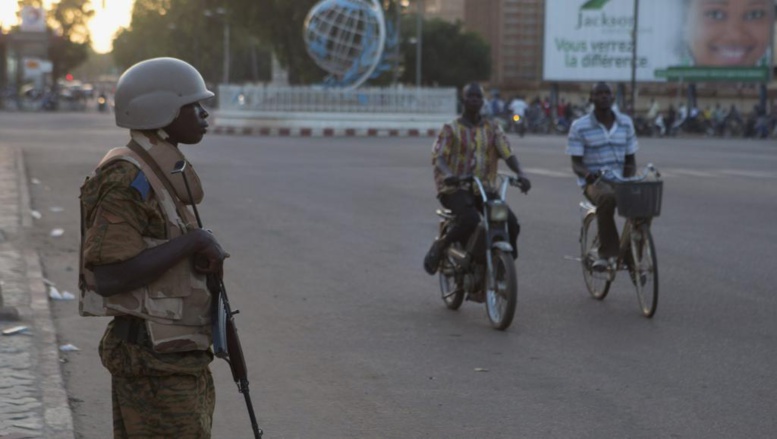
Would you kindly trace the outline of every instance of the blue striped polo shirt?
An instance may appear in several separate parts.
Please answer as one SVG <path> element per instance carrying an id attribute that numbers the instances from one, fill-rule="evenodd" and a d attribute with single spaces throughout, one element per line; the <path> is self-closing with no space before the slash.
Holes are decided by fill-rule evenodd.
<path id="1" fill-rule="evenodd" d="M 610 131 L 596 119 L 594 112 L 589 113 L 574 121 L 569 132 L 566 154 L 573 156 L 582 156 L 584 165 L 592 172 L 596 172 L 604 168 L 611 168 L 618 176 L 622 176 L 622 172 L 626 155 L 634 154 L 638 149 L 638 144 L 632 119 L 628 116 L 614 111 L 616 119 Z M 586 181 L 582 178 L 578 178 L 578 185 L 584 186 Z"/>

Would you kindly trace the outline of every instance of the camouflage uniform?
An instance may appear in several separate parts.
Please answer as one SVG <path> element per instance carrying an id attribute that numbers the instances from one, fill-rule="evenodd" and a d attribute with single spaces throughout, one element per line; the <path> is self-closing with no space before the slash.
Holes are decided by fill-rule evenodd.
<path id="1" fill-rule="evenodd" d="M 161 353 L 153 351 L 143 320 L 136 317 L 118 316 L 110 323 L 102 339 L 99 351 L 102 362 L 112 375 L 114 438 L 209 438 L 215 404 L 215 392 L 209 364 L 214 359 L 211 350 L 197 350 L 185 352 Z M 141 171 L 131 162 L 117 161 L 106 165 L 81 187 L 81 200 L 86 229 L 83 244 L 84 263 L 91 266 L 121 262 L 133 258 L 148 247 L 143 238 L 166 239 L 165 219 L 153 190 L 145 196 L 138 191 L 136 183 Z"/>

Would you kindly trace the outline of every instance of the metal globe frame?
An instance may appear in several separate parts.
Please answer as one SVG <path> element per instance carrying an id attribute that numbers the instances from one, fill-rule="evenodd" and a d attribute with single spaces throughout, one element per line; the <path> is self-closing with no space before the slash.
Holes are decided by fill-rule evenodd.
<path id="1" fill-rule="evenodd" d="M 358 88 L 368 80 L 381 62 L 386 43 L 387 33 L 384 12 L 378 0 L 322 0 L 310 10 L 305 21 L 304 30 L 306 49 L 314 62 L 336 79 L 335 83 L 348 90 Z M 372 35 L 371 23 L 346 21 L 346 23 L 329 21 L 326 12 L 339 10 L 352 11 L 352 17 L 366 13 L 373 14 L 377 28 L 377 35 Z M 331 41 L 316 38 L 322 36 L 331 37 L 333 29 L 341 29 L 347 22 L 353 26 L 348 31 L 349 41 L 335 41 L 331 47 Z M 341 14 L 333 18 L 342 18 Z"/>

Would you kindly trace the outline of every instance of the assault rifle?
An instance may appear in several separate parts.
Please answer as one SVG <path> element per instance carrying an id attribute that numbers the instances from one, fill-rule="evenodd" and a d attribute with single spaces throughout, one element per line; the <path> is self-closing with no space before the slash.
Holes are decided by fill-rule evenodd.
<path id="1" fill-rule="evenodd" d="M 211 315 L 214 356 L 225 360 L 230 366 L 233 378 L 238 387 L 238 391 L 244 395 L 255 439 L 262 439 L 263 432 L 258 426 L 249 392 L 249 386 L 246 363 L 234 319 L 234 315 L 239 313 L 239 310 L 232 311 L 221 275 L 207 275 L 207 286 L 213 297 Z M 188 163 L 184 159 L 176 163 L 172 174 L 181 174 L 190 200 L 193 200 L 188 180 L 184 172 Z M 200 229 L 204 228 L 195 204 L 193 203 L 192 208 Z"/>

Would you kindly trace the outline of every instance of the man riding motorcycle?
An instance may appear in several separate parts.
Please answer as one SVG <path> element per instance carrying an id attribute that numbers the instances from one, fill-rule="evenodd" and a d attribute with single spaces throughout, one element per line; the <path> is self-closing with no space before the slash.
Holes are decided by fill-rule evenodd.
<path id="1" fill-rule="evenodd" d="M 435 274 L 445 250 L 452 242 L 465 242 L 480 222 L 479 210 L 482 199 L 474 194 L 472 188 L 462 187 L 459 179 L 464 176 L 477 176 L 490 191 L 495 191 L 499 157 L 505 160 L 508 166 L 515 174 L 522 192 L 527 193 L 531 187 L 530 181 L 523 173 L 517 159 L 513 154 L 506 135 L 499 125 L 481 116 L 480 111 L 483 105 L 484 92 L 479 83 L 471 83 L 464 88 L 462 95 L 464 109 L 462 115 L 454 121 L 444 125 L 433 147 L 432 158 L 437 195 L 441 204 L 456 216 L 456 225 L 434 241 L 424 260 L 424 269 L 431 275 Z M 513 249 L 513 258 L 517 257 L 517 238 L 520 229 L 516 216 L 510 210 L 508 221 L 508 228 Z"/>

